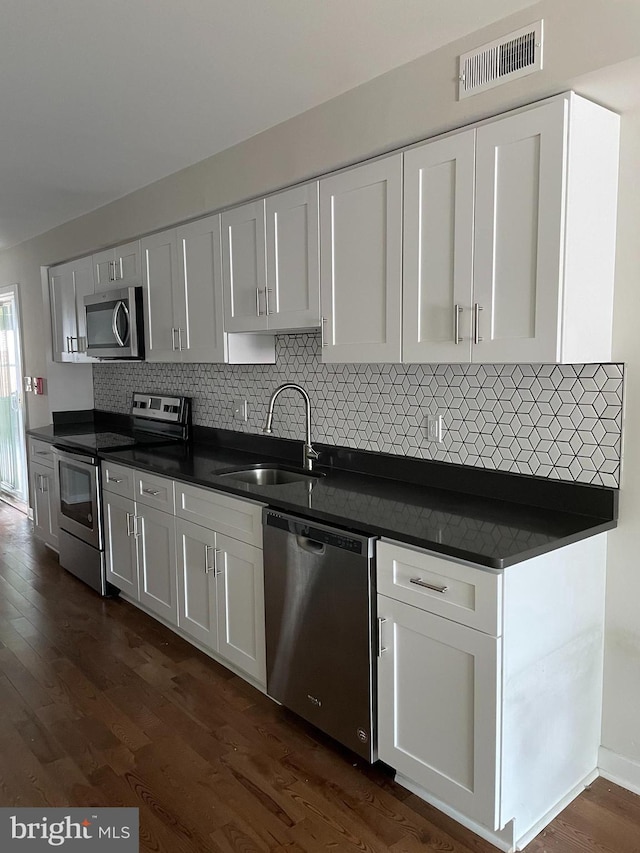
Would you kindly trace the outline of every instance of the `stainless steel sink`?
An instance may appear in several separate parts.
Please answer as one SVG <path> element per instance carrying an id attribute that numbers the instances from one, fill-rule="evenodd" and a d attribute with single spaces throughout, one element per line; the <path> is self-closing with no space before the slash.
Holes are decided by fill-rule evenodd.
<path id="1" fill-rule="evenodd" d="M 322 475 L 303 472 L 271 465 L 225 471 L 217 476 L 236 480 L 240 482 L 261 486 L 270 486 L 297 483 L 314 483 Z"/>

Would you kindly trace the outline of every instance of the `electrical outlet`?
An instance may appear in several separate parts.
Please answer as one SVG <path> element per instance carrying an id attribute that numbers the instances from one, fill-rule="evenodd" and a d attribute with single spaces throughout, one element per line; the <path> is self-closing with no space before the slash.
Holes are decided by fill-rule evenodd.
<path id="1" fill-rule="evenodd" d="M 442 415 L 432 415 L 428 414 L 426 422 L 426 436 L 429 441 L 438 443 L 442 443 L 443 439 L 443 420 Z"/>
<path id="2" fill-rule="evenodd" d="M 248 404 L 246 399 L 237 399 L 233 401 L 233 416 L 234 420 L 243 422 L 247 422 L 248 418 Z"/>

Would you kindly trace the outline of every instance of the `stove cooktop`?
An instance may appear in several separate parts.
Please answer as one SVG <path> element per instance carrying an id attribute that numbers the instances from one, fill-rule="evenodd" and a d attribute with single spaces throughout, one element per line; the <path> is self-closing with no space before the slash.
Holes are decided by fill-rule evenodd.
<path id="1" fill-rule="evenodd" d="M 134 435 L 112 432 L 87 432 L 89 433 L 74 434 L 67 437 L 67 441 L 72 444 L 82 446 L 94 451 L 104 451 L 129 448 L 135 446 L 153 444 L 161 444 L 166 443 L 167 439 L 161 436 L 147 435 L 138 434 Z"/>

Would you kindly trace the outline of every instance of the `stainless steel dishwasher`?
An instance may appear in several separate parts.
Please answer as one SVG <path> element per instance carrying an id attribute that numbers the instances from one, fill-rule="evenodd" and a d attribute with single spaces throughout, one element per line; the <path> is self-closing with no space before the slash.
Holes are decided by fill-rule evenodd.
<path id="1" fill-rule="evenodd" d="M 369 761 L 376 760 L 375 713 L 376 661 L 374 653 L 374 538 L 368 537 L 270 510 L 264 509 L 264 555 L 267 677 L 267 694 Z"/>

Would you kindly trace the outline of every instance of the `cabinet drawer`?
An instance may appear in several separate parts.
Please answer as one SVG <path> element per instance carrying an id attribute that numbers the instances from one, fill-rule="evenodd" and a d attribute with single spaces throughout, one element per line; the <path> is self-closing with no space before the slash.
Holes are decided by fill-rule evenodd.
<path id="1" fill-rule="evenodd" d="M 176 515 L 180 517 L 252 545 L 262 548 L 262 505 L 233 497 L 211 490 L 176 482 Z"/>
<path id="2" fill-rule="evenodd" d="M 146 472 L 134 471 L 135 500 L 140 503 L 173 514 L 174 512 L 174 485 L 172 480 L 154 475 Z"/>
<path id="3" fill-rule="evenodd" d="M 54 467 L 53 456 L 53 446 L 51 443 L 31 438 L 29 440 L 29 457 L 32 462 L 52 468 Z"/>
<path id="4" fill-rule="evenodd" d="M 377 548 L 377 591 L 381 594 L 495 636 L 500 636 L 502 632 L 502 576 L 481 569 L 447 560 L 422 550 L 387 542 L 379 542 Z"/>
<path id="5" fill-rule="evenodd" d="M 102 480 L 102 487 L 104 491 L 116 494 L 132 499 L 134 498 L 134 479 L 135 473 L 133 469 L 106 461 L 101 462 Z"/>

